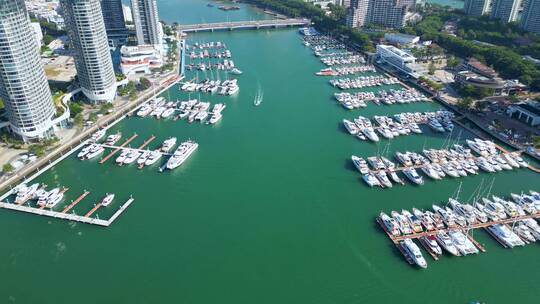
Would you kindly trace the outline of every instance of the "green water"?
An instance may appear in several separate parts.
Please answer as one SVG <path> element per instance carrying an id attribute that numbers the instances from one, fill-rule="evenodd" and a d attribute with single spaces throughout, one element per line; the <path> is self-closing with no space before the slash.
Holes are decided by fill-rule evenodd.
<path id="1" fill-rule="evenodd" d="M 117 201 L 97 213 L 106 219 L 131 193 L 137 200 L 109 229 L 0 210 L 0 272 L 3 278 L 0 288 L 0 303 L 224 303 L 228 304 L 257 303 L 468 303 L 475 300 L 491 303 L 537 303 L 540 261 L 536 244 L 513 250 L 504 249 L 483 231 L 476 231 L 474 237 L 486 246 L 487 252 L 474 257 L 445 257 L 436 262 L 427 257 L 429 268 L 422 271 L 408 265 L 373 221 L 379 211 L 414 207 L 425 208 L 450 197 L 463 181 L 461 199 L 466 201 L 482 181 L 489 182 L 495 177 L 493 193 L 501 195 L 539 187 L 539 176 L 524 170 L 435 182 L 428 180 L 422 188 L 409 184 L 388 190 L 372 189 L 365 186 L 349 161 L 351 154 L 370 156 L 383 149 L 388 140 L 378 145 L 357 141 L 341 129 L 340 120 L 361 114 L 365 116 L 420 110 L 436 110 L 438 105 L 426 103 L 377 107 L 371 104 L 364 110 L 346 112 L 330 97 L 334 91 L 323 78 L 312 75 L 324 66 L 300 42 L 296 30 L 224 32 L 194 36 L 193 41 L 225 41 L 233 53 L 235 64 L 245 72 L 239 79 L 241 90 L 236 98 L 210 97 L 211 102 L 226 101 L 223 120 L 216 126 L 133 118 L 124 120 L 115 127 L 126 135 L 136 132 L 139 136 L 132 145 L 138 145 L 153 133 L 158 137 L 151 148 L 169 136 L 196 140 L 201 146 L 184 165 L 173 172 L 157 173 L 157 167 L 138 170 L 133 166 L 116 167 L 112 160 L 103 165 L 70 157 L 39 178 L 48 185 L 68 185 L 67 199 L 75 199 L 85 188 L 93 192 L 74 209 L 79 214 L 85 213 L 107 192 L 117 193 Z M 420 150 L 424 147 L 440 147 L 446 138 L 428 131 L 425 135 L 400 137 L 391 141 L 390 151 Z M 253 99 L 260 89 L 265 97 L 260 107 L 253 107 Z M 172 99 L 188 97 L 173 87 L 167 95 Z M 205 5 L 199 11 L 188 5 L 190 13 L 205 15 Z M 179 19 L 189 14 L 178 5 Z M 462 139 L 470 135 L 462 132 Z"/>

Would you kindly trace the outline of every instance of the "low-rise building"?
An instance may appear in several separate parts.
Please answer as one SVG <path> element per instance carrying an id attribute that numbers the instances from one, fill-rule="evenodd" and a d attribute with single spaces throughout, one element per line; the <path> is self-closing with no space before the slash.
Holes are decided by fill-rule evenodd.
<path id="1" fill-rule="evenodd" d="M 409 35 L 405 34 L 397 33 L 385 33 L 384 38 L 387 42 L 391 44 L 404 45 L 409 45 L 418 43 L 420 41 L 420 37 L 418 36 Z"/>
<path id="2" fill-rule="evenodd" d="M 507 110 L 507 114 L 512 117 L 529 125 L 534 127 L 540 125 L 540 102 L 536 101 L 528 101 L 509 106 Z"/>
<path id="3" fill-rule="evenodd" d="M 468 70 L 486 77 L 489 78 L 493 78 L 498 77 L 498 75 L 496 71 L 492 68 L 486 65 L 474 58 L 471 58 L 465 62 L 464 67 Z"/>
<path id="4" fill-rule="evenodd" d="M 499 77 L 489 78 L 471 71 L 466 71 L 458 72 L 455 76 L 455 82 L 462 87 L 468 85 L 472 86 L 478 89 L 489 89 L 493 90 L 493 96 L 505 96 L 518 93 L 523 92 L 527 90 L 527 86 L 521 83 L 517 80 L 505 80 Z"/>
<path id="5" fill-rule="evenodd" d="M 417 78 L 428 72 L 425 66 L 416 63 L 416 58 L 411 54 L 394 46 L 390 45 L 383 45 L 379 44 L 376 48 L 377 52 L 377 58 L 378 62 L 388 64 L 407 74 L 408 74 L 414 78 Z"/>
<path id="6" fill-rule="evenodd" d="M 123 46 L 120 51 L 121 53 L 121 63 L 120 65 L 122 73 L 127 76 L 139 73 L 150 74 L 152 69 L 162 68 L 163 64 L 163 59 L 159 50 L 158 50 L 151 45 L 141 45 L 139 46 Z"/>

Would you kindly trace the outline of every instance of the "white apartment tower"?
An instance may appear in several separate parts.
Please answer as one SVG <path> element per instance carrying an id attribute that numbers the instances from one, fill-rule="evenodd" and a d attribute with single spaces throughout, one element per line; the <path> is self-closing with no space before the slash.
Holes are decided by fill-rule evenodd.
<path id="1" fill-rule="evenodd" d="M 156 0 L 131 0 L 133 19 L 135 26 L 138 44 L 141 45 L 151 45 L 160 50 L 162 49 L 163 31 L 159 20 Z"/>
<path id="2" fill-rule="evenodd" d="M 526 1 L 522 15 L 520 24 L 523 29 L 527 31 L 535 33 L 540 36 L 540 0 L 526 0 Z"/>
<path id="3" fill-rule="evenodd" d="M 53 124 L 52 120 L 55 114 L 55 108 L 53 104 L 51 94 L 41 61 L 39 51 L 36 45 L 36 40 L 26 8 L 24 0 L 0 0 L 0 97 L 3 99 L 9 120 L 9 126 L 13 133 L 19 136 L 25 141 L 46 137 L 52 133 Z"/>
<path id="4" fill-rule="evenodd" d="M 110 102 L 116 97 L 116 80 L 114 71 L 101 7 L 100 0 L 61 0 L 61 6 L 65 21 L 66 27 L 71 44 L 75 52 L 75 62 L 79 83 L 84 94 L 91 102 L 96 103 Z"/>

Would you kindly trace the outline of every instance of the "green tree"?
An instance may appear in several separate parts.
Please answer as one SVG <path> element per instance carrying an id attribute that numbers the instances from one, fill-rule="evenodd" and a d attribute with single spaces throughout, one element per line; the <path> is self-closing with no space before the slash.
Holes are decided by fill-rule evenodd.
<path id="1" fill-rule="evenodd" d="M 84 121 L 84 119 L 82 113 L 80 113 L 75 116 L 74 115 L 73 121 L 74 125 L 78 128 L 82 128 Z"/>
<path id="2" fill-rule="evenodd" d="M 458 66 L 460 62 L 456 57 L 452 56 L 447 59 L 446 66 L 447 68 L 451 68 L 452 69 Z"/>
<path id="3" fill-rule="evenodd" d="M 430 75 L 434 75 L 434 74 L 436 70 L 435 66 L 433 62 L 431 62 L 428 67 L 428 72 Z"/>
<path id="4" fill-rule="evenodd" d="M 140 81 L 141 90 L 145 90 L 151 87 L 152 85 L 151 81 L 148 79 L 144 77 L 142 77 L 141 76 Z"/>
<path id="5" fill-rule="evenodd" d="M 457 104 L 458 107 L 463 110 L 469 110 L 471 107 L 473 103 L 473 99 L 469 97 L 465 97 L 465 98 L 460 99 Z"/>
<path id="6" fill-rule="evenodd" d="M 4 164 L 2 168 L 2 172 L 5 174 L 9 174 L 9 173 L 13 172 L 14 169 L 12 165 L 8 163 L 6 164 Z"/>
<path id="7" fill-rule="evenodd" d="M 34 145 L 30 145 L 28 148 L 29 153 L 31 153 L 39 157 L 43 156 L 45 153 L 45 149 L 42 145 L 38 144 L 32 144 Z"/>
<path id="8" fill-rule="evenodd" d="M 73 118 L 79 114 L 83 112 L 84 108 L 82 106 L 80 102 L 71 102 L 70 104 L 69 102 L 70 116 L 72 118 Z"/>
<path id="9" fill-rule="evenodd" d="M 105 103 L 101 105 L 99 111 L 100 114 L 106 114 L 110 111 L 108 110 L 112 110 L 114 106 L 113 105 L 112 103 Z"/>

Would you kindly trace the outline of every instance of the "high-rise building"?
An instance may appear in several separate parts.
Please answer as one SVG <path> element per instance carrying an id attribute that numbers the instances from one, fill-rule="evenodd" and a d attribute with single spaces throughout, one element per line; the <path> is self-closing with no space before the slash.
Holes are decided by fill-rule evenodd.
<path id="1" fill-rule="evenodd" d="M 493 0 L 491 12 L 491 18 L 495 19 L 499 19 L 504 22 L 514 22 L 518 20 L 519 12 L 522 2 L 522 0 Z"/>
<path id="2" fill-rule="evenodd" d="M 347 16 L 347 25 L 350 27 L 355 28 L 364 26 L 368 12 L 369 4 L 370 0 L 351 0 Z"/>
<path id="3" fill-rule="evenodd" d="M 535 33 L 540 36 L 540 0 L 526 0 L 521 18 L 521 22 L 520 24 L 523 29 L 527 31 Z"/>
<path id="4" fill-rule="evenodd" d="M 404 26 L 406 21 L 406 16 L 408 11 L 414 3 L 414 1 L 408 0 L 371 0 L 369 4 L 370 4 L 368 18 L 367 22 L 391 28 L 399 28 Z"/>
<path id="5" fill-rule="evenodd" d="M 465 14 L 472 16 L 480 16 L 488 14 L 491 10 L 491 6 L 492 2 L 491 0 L 465 0 L 464 6 L 464 10 Z"/>
<path id="6" fill-rule="evenodd" d="M 127 29 L 125 24 L 124 15 L 122 4 L 122 0 L 101 0 L 101 4 L 104 21 L 110 47 L 116 47 L 127 43 L 128 35 Z"/>
<path id="7" fill-rule="evenodd" d="M 115 98 L 116 92 L 116 80 L 108 44 L 104 21 L 100 3 L 100 0 L 61 0 L 61 7 L 71 45 L 75 52 L 75 62 L 78 79 L 82 91 L 89 100 L 95 103 L 106 102 L 110 102 Z"/>
<path id="8" fill-rule="evenodd" d="M 163 31 L 159 20 L 156 0 L 132 0 L 132 12 L 136 30 L 137 40 L 139 45 L 154 45 L 157 49 L 162 49 Z"/>
<path id="9" fill-rule="evenodd" d="M 55 110 L 50 91 L 41 61 L 34 32 L 30 24 L 30 20 L 26 9 L 24 0 L 0 0 L 0 96 L 4 102 L 11 130 L 25 141 L 45 137 L 52 133 L 53 121 Z"/>
<path id="10" fill-rule="evenodd" d="M 351 27 L 360 27 L 369 24 L 374 24 L 389 28 L 398 28 L 403 27 L 408 20 L 414 16 L 410 14 L 411 9 L 415 6 L 416 0 L 351 0 L 351 5 L 348 11 L 347 21 L 347 25 Z"/>

